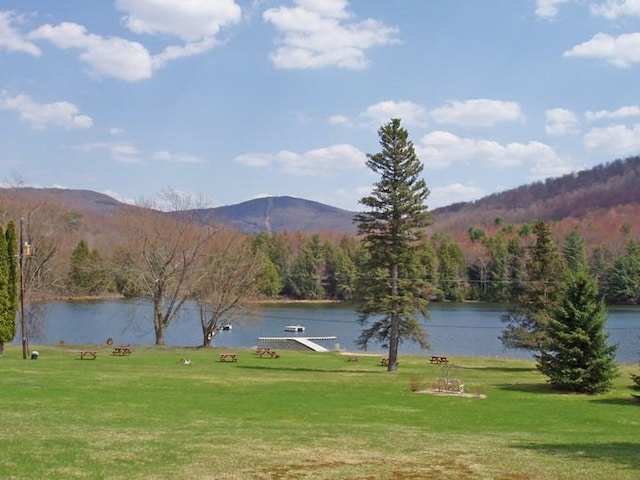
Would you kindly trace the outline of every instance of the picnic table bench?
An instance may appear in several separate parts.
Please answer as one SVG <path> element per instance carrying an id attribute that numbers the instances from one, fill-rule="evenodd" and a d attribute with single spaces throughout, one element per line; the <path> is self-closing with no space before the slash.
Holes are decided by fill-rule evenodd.
<path id="1" fill-rule="evenodd" d="M 353 362 L 359 362 L 359 355 L 348 355 L 348 361 Z"/>
<path id="2" fill-rule="evenodd" d="M 80 360 L 89 359 L 96 359 L 97 357 L 97 351 L 79 351 L 79 358 Z"/>
<path id="3" fill-rule="evenodd" d="M 448 364 L 448 357 L 444 356 L 437 356 L 433 355 L 435 356 L 431 356 L 429 362 L 433 364 Z"/>
<path id="4" fill-rule="evenodd" d="M 119 356 L 125 356 L 130 355 L 132 354 L 132 350 L 130 348 L 126 347 L 115 347 L 112 352 L 112 355 Z"/>
<path id="5" fill-rule="evenodd" d="M 388 357 L 382 357 L 380 360 L 380 364 L 383 366 L 387 366 L 389 365 L 389 361 Z M 400 364 L 398 363 L 400 362 L 396 361 L 396 366 Z"/>
<path id="6" fill-rule="evenodd" d="M 223 362 L 229 361 L 236 362 L 238 361 L 238 355 L 235 353 L 221 353 L 219 356 L 220 361 Z"/>
<path id="7" fill-rule="evenodd" d="M 255 353 L 262 358 L 265 354 L 266 355 L 273 359 L 276 358 L 280 358 L 278 352 L 268 347 L 260 347 L 258 348 L 257 348 Z"/>

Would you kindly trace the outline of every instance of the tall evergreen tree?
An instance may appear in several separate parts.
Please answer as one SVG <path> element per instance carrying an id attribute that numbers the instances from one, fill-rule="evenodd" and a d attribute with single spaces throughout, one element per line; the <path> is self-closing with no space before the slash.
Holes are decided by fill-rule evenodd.
<path id="1" fill-rule="evenodd" d="M 111 276 L 108 271 L 103 260 L 97 250 L 90 250 L 87 244 L 84 240 L 80 240 L 73 251 L 70 258 L 70 269 L 68 275 L 68 282 L 70 289 L 76 293 L 82 294 L 93 295 L 101 293 L 109 289 L 112 283 Z"/>
<path id="2" fill-rule="evenodd" d="M 613 303 L 640 304 L 640 243 L 632 237 L 627 242 L 626 250 L 623 254 L 616 258 L 610 271 L 607 276 L 606 289 L 606 296 L 607 300 Z"/>
<path id="3" fill-rule="evenodd" d="M 546 328 L 551 317 L 551 312 L 557 305 L 562 293 L 562 284 L 561 280 L 564 276 L 564 266 L 557 248 L 552 240 L 549 226 L 542 221 L 538 221 L 533 227 L 533 232 L 536 237 L 536 242 L 531 248 L 525 266 L 527 276 L 523 291 L 511 309 L 502 316 L 502 321 L 508 324 L 500 337 L 503 344 L 508 347 L 536 351 L 540 351 L 544 346 L 547 335 Z"/>
<path id="4" fill-rule="evenodd" d="M 617 372 L 615 353 L 617 346 L 607 344 L 608 335 L 604 333 L 606 316 L 604 303 L 598 293 L 595 280 L 589 276 L 584 268 L 576 273 L 568 272 L 566 282 L 565 294 L 561 303 L 553 312 L 547 327 L 547 342 L 537 358 L 539 370 L 548 377 L 549 383 L 559 389 L 585 393 L 601 393 L 609 390 Z"/>
<path id="5" fill-rule="evenodd" d="M 415 314 L 427 317 L 427 301 L 422 294 L 426 283 L 424 269 L 419 268 L 418 253 L 426 228 L 431 222 L 425 202 L 430 193 L 421 175 L 423 167 L 415 152 L 413 144 L 408 138 L 408 132 L 401 126 L 401 119 L 393 119 L 378 130 L 382 152 L 367 155 L 367 166 L 380 177 L 369 196 L 362 198 L 359 203 L 367 209 L 355 216 L 359 234 L 363 235 L 363 243 L 368 255 L 357 293 L 357 309 L 361 325 L 366 326 L 359 338 L 359 344 L 365 348 L 372 338 L 389 344 L 388 371 L 397 371 L 397 356 L 399 344 L 402 339 L 412 339 L 427 347 L 426 333 Z"/>
<path id="6" fill-rule="evenodd" d="M 16 327 L 16 319 L 19 308 L 19 276 L 20 274 L 18 266 L 19 260 L 19 243 L 15 225 L 13 221 L 9 221 L 5 234 L 7 249 L 7 254 L 6 256 L 9 261 L 8 268 L 8 300 L 7 325 L 9 329 L 11 340 L 15 337 Z"/>
<path id="7" fill-rule="evenodd" d="M 444 234 L 440 233 L 433 236 L 432 241 L 435 245 L 437 255 L 438 265 L 437 271 L 438 277 L 437 282 L 442 299 L 450 301 L 461 301 L 465 298 L 467 283 L 467 269 L 464 254 L 461 248 L 452 238 Z"/>
<path id="8" fill-rule="evenodd" d="M 586 256 L 584 240 L 578 233 L 576 230 L 572 230 L 565 238 L 565 242 L 563 246 L 563 256 L 568 269 L 572 272 L 577 272 L 586 266 Z"/>
<path id="9" fill-rule="evenodd" d="M 0 355 L 4 350 L 4 343 L 12 340 L 15 333 L 15 325 L 12 332 L 9 320 L 10 307 L 9 288 L 9 264 L 11 260 L 8 257 L 8 252 L 6 240 L 1 224 L 0 227 Z M 10 322 L 15 324 L 15 316 Z"/>

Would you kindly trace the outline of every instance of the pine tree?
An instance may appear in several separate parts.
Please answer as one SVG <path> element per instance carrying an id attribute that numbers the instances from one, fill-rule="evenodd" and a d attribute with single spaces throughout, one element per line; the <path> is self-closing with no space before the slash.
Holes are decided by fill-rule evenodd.
<path id="1" fill-rule="evenodd" d="M 550 314 L 557 304 L 562 294 L 562 285 L 560 280 L 564 277 L 564 267 L 557 248 L 552 240 L 549 226 L 540 220 L 533 226 L 533 232 L 536 236 L 536 243 L 530 250 L 525 267 L 527 275 L 522 293 L 509 311 L 502 317 L 502 321 L 508 324 L 500 337 L 503 344 L 510 348 L 539 351 L 543 348 L 547 337 L 546 327 L 550 319 Z"/>
<path id="2" fill-rule="evenodd" d="M 356 294 L 356 303 L 361 325 L 370 325 L 362 331 L 358 343 L 365 348 L 372 339 L 389 343 L 388 371 L 397 371 L 397 354 L 401 339 L 413 339 L 426 347 L 426 333 L 417 318 L 416 312 L 427 318 L 427 301 L 424 297 L 426 271 L 418 260 L 420 244 L 425 235 L 425 229 L 431 222 L 425 202 L 430 193 L 421 175 L 423 166 L 415 153 L 413 143 L 408 140 L 408 133 L 401 125 L 400 119 L 393 119 L 378 130 L 382 152 L 367 155 L 367 166 L 381 177 L 370 194 L 359 201 L 367 210 L 356 215 L 355 219 L 367 253 L 367 260 L 362 271 Z"/>
<path id="3" fill-rule="evenodd" d="M 636 391 L 640 392 L 640 374 L 631 374 L 631 378 L 634 383 L 634 385 L 633 389 Z M 640 401 L 640 394 L 635 394 L 635 393 L 631 395 L 638 401 Z"/>
<path id="4" fill-rule="evenodd" d="M 580 236 L 576 230 L 572 230 L 565 238 L 565 242 L 563 246 L 563 256 L 566 264 L 570 271 L 577 272 L 586 266 L 586 257 L 584 239 Z"/>
<path id="5" fill-rule="evenodd" d="M 595 280 L 589 276 L 584 268 L 576 273 L 567 273 L 565 294 L 561 303 L 553 312 L 552 318 L 547 327 L 547 342 L 540 355 L 536 357 L 538 361 L 537 368 L 548 377 L 548 382 L 555 387 L 564 390 L 592 394 L 605 392 L 610 389 L 617 370 L 615 362 L 615 353 L 617 346 L 607 344 L 608 335 L 604 333 L 606 317 L 605 305 L 598 293 Z"/>
<path id="6" fill-rule="evenodd" d="M 633 238 L 630 238 L 627 243 L 626 249 L 624 253 L 615 259 L 612 269 L 608 274 L 606 289 L 606 296 L 607 300 L 613 303 L 621 303 L 636 304 L 640 303 L 640 243 Z"/>

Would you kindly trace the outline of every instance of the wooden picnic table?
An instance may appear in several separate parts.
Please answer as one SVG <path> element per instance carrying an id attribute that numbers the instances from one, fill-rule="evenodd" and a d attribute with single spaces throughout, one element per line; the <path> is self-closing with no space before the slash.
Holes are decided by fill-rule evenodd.
<path id="1" fill-rule="evenodd" d="M 435 356 L 431 356 L 429 362 L 433 364 L 448 364 L 448 357 L 444 356 L 437 356 L 433 355 Z"/>
<path id="2" fill-rule="evenodd" d="M 222 362 L 230 361 L 235 362 L 239 361 L 238 360 L 238 356 L 236 353 L 232 353 L 224 352 L 226 353 L 221 353 L 219 356 L 219 360 Z"/>
<path id="3" fill-rule="evenodd" d="M 348 361 L 353 362 L 359 362 L 359 355 L 349 355 L 348 357 Z"/>
<path id="4" fill-rule="evenodd" d="M 261 347 L 257 348 L 255 353 L 262 358 L 265 354 L 266 355 L 273 359 L 275 358 L 279 358 L 279 354 L 274 350 L 268 347 Z"/>
<path id="5" fill-rule="evenodd" d="M 126 347 L 115 347 L 112 352 L 112 355 L 119 356 L 125 356 L 130 355 L 132 354 L 132 350 L 130 348 Z"/>
<path id="6" fill-rule="evenodd" d="M 97 357 L 97 351 L 79 351 L 79 359 L 83 360 L 86 359 L 96 359 Z"/>
<path id="7" fill-rule="evenodd" d="M 389 361 L 388 357 L 382 357 L 380 360 L 380 364 L 383 366 L 387 366 L 389 365 Z M 396 366 L 400 365 L 399 364 L 398 360 L 397 362 L 396 360 Z"/>

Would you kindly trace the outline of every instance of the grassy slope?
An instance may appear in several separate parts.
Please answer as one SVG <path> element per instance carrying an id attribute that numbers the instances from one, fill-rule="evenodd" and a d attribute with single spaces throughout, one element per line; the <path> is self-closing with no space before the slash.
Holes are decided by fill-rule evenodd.
<path id="1" fill-rule="evenodd" d="M 105 346 L 96 360 L 79 360 L 75 348 L 41 347 L 39 361 L 22 360 L 20 347 L 10 346 L 0 360 L 1 377 L 0 478 L 223 479 L 467 478 L 532 479 L 581 478 L 632 479 L 640 468 L 640 411 L 630 395 L 630 367 L 624 367 L 613 392 L 598 396 L 562 395 L 551 392 L 530 361 L 455 358 L 453 372 L 471 391 L 481 387 L 488 398 L 439 397 L 411 392 L 411 383 L 419 382 L 426 389 L 443 374 L 442 367 L 428 364 L 423 357 L 401 357 L 400 371 L 392 375 L 379 365 L 378 357 L 362 357 L 357 364 L 336 353 L 324 354 L 282 351 L 280 359 L 258 358 L 250 351 L 239 351 L 239 363 L 219 363 L 217 351 L 170 348 L 137 348 L 131 357 L 113 357 Z M 193 361 L 188 367 L 178 361 L 185 356 Z"/>

